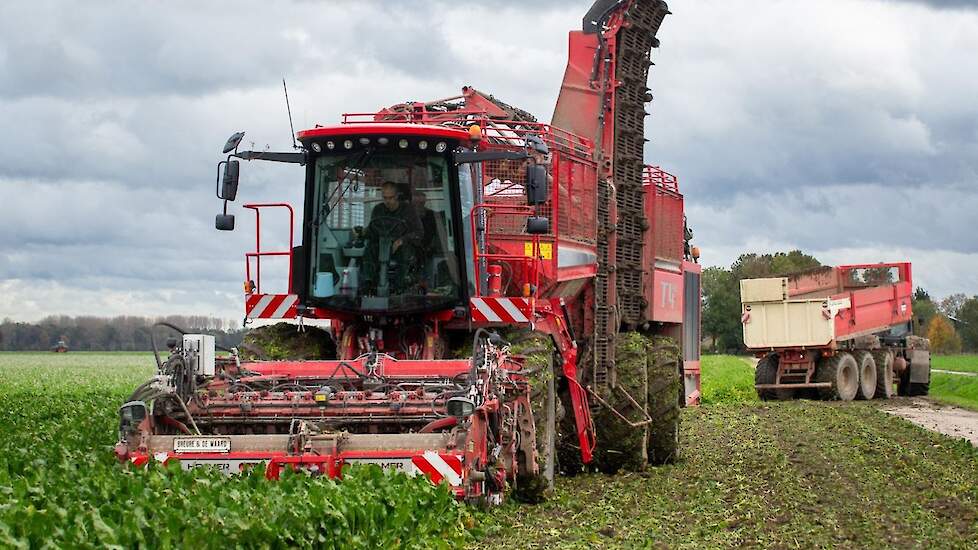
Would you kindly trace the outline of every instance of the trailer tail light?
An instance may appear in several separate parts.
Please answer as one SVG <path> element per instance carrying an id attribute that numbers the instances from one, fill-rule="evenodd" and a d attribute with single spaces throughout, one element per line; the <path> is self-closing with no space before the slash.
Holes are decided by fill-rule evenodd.
<path id="1" fill-rule="evenodd" d="M 747 324 L 750 320 L 750 313 L 745 311 L 742 315 L 741 319 L 742 323 Z"/>

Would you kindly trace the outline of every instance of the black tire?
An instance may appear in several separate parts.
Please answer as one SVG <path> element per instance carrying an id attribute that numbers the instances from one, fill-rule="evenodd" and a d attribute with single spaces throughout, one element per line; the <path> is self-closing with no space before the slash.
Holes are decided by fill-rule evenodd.
<path id="1" fill-rule="evenodd" d="M 774 384 L 777 379 L 777 373 L 781 356 L 773 352 L 760 360 L 757 365 L 755 371 L 755 384 Z M 779 400 L 792 400 L 795 396 L 795 390 L 789 389 L 757 389 L 758 396 L 762 401 Z"/>
<path id="2" fill-rule="evenodd" d="M 873 352 L 873 357 L 876 365 L 877 373 L 877 383 L 876 387 L 875 398 L 880 399 L 888 399 L 894 396 L 894 377 L 893 366 L 894 356 L 890 351 L 882 350 Z"/>
<path id="3" fill-rule="evenodd" d="M 778 365 L 778 358 L 777 354 L 770 354 L 758 362 L 755 369 L 755 385 L 768 384 L 775 384 Z M 756 389 L 758 397 L 763 401 L 768 401 L 776 398 L 773 390 L 769 389 Z"/>
<path id="4" fill-rule="evenodd" d="M 647 467 L 648 455 L 647 446 L 648 426 L 632 426 L 621 419 L 615 411 L 634 423 L 642 422 L 646 417 L 648 386 L 648 350 L 646 338 L 636 332 L 619 333 L 616 342 L 615 369 L 607 388 L 597 388 L 597 392 L 614 410 L 602 405 L 592 415 L 597 443 L 593 459 L 593 467 L 602 473 L 613 474 L 621 470 L 640 471 Z M 673 406 L 677 406 L 675 392 L 670 395 Z"/>
<path id="5" fill-rule="evenodd" d="M 655 465 L 672 464 L 680 458 L 680 399 L 684 399 L 682 377 L 680 373 L 681 351 L 675 340 L 667 337 L 655 337 L 648 341 L 648 409 L 652 421 L 649 427 L 647 450 L 649 464 Z"/>
<path id="6" fill-rule="evenodd" d="M 831 383 L 831 387 L 820 389 L 819 393 L 823 398 L 846 401 L 850 401 L 854 399 L 859 389 L 858 364 L 851 354 L 843 352 L 829 357 L 824 357 L 819 360 L 816 370 L 816 382 L 822 383 L 826 382 Z"/>
<path id="7" fill-rule="evenodd" d="M 853 354 L 857 364 L 859 376 L 859 390 L 857 393 L 856 398 L 860 400 L 871 400 L 875 396 L 877 385 L 877 367 L 872 353 L 865 351 L 858 351 Z"/>

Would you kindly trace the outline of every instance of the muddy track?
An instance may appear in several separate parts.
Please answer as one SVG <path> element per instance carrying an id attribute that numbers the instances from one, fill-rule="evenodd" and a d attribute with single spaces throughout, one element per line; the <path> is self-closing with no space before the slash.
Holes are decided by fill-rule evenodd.
<path id="1" fill-rule="evenodd" d="M 945 406 L 923 398 L 913 398 L 891 405 L 887 404 L 880 409 L 885 412 L 898 416 L 926 429 L 955 438 L 963 438 L 978 447 L 978 412 L 968 410 L 952 406 Z"/>

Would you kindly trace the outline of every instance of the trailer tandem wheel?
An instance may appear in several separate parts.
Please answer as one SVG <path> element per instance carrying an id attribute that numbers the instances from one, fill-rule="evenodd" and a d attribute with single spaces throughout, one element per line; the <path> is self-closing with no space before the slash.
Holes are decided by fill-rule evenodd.
<path id="1" fill-rule="evenodd" d="M 777 379 L 777 374 L 780 358 L 779 354 L 773 353 L 766 356 L 758 362 L 755 372 L 755 385 L 766 384 L 775 384 Z M 758 396 L 762 401 L 775 400 L 790 400 L 794 398 L 795 390 L 789 389 L 757 389 Z"/>
<path id="2" fill-rule="evenodd" d="M 816 381 L 832 383 L 830 388 L 820 389 L 820 394 L 823 398 L 850 401 L 854 399 L 859 389 L 858 365 L 854 357 L 850 353 L 842 352 L 829 357 L 824 357 L 819 360 L 816 370 Z"/>
<path id="3" fill-rule="evenodd" d="M 884 350 L 873 352 L 873 357 L 876 365 L 877 373 L 877 379 L 875 397 L 882 399 L 890 399 L 894 394 L 893 354 L 889 351 Z"/>
<path id="4" fill-rule="evenodd" d="M 861 400 L 870 400 L 875 396 L 877 385 L 877 367 L 872 353 L 865 351 L 858 351 L 853 354 L 858 366 L 859 378 L 859 390 L 856 397 Z"/>

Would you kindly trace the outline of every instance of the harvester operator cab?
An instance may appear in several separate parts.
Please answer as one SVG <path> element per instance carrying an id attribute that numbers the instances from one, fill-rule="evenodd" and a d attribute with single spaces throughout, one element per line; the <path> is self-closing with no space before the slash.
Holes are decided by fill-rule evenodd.
<path id="1" fill-rule="evenodd" d="M 462 146 L 469 132 L 431 127 L 412 133 L 386 126 L 382 128 L 322 127 L 297 133 L 303 147 L 296 153 L 237 151 L 243 133 L 233 135 L 223 149 L 228 158 L 220 163 L 216 193 L 224 202 L 224 211 L 216 218 L 217 229 L 233 230 L 235 217 L 227 212 L 227 202 L 236 199 L 240 159 L 288 162 L 306 167 L 302 244 L 294 250 L 292 291 L 304 306 L 357 315 L 411 315 L 459 308 L 475 289 L 473 255 L 473 228 L 483 221 L 470 219 L 473 208 L 482 199 L 478 181 L 479 163 L 494 159 L 528 160 L 525 191 L 527 204 L 538 205 L 546 202 L 551 184 L 545 165 L 549 152 L 546 144 L 536 136 L 528 137 L 524 151 L 473 151 Z M 526 221 L 526 234 L 547 233 L 550 226 L 548 218 L 531 214 Z"/>
<path id="2" fill-rule="evenodd" d="M 461 224 L 457 169 L 451 159 L 452 146 L 446 141 L 418 139 L 402 136 L 377 136 L 352 139 L 330 138 L 314 142 L 322 152 L 313 156 L 309 168 L 310 178 L 306 195 L 306 232 L 304 242 L 309 251 L 308 303 L 329 309 L 361 314 L 382 313 L 386 314 L 413 313 L 453 308 L 461 301 L 462 280 L 460 276 L 462 237 L 458 229 Z"/>

